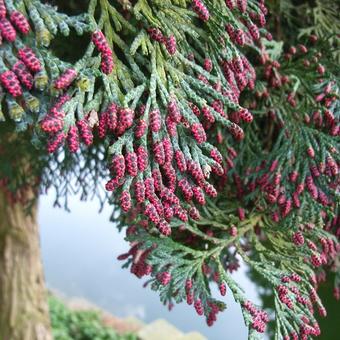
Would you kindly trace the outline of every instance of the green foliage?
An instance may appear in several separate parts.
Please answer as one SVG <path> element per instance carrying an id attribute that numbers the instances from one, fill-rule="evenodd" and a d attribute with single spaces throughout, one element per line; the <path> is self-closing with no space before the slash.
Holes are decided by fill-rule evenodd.
<path id="1" fill-rule="evenodd" d="M 125 228 L 130 249 L 119 257 L 136 277 L 149 276 L 150 287 L 159 293 L 162 302 L 170 307 L 185 300 L 212 326 L 218 313 L 226 309 L 224 298 L 212 296 L 211 285 L 217 284 L 223 297 L 228 287 L 240 304 L 251 339 L 260 338 L 269 316 L 252 304 L 230 274 L 239 267 L 240 258 L 266 281 L 272 291 L 275 307 L 275 339 L 307 339 L 320 333 L 314 309 L 325 315 L 325 310 L 316 292 L 318 276 L 325 267 L 336 271 L 335 290 L 340 295 L 338 256 L 339 218 L 339 146 L 340 89 L 337 4 L 327 1 L 271 1 L 268 26 L 273 36 L 265 28 L 267 10 L 262 0 L 147 0 L 127 1 L 92 0 L 78 8 L 73 0 L 67 14 L 45 3 L 34 0 L 5 1 L 9 14 L 15 9 L 24 11 L 33 27 L 29 35 L 18 34 L 15 41 L 8 36 L 1 47 L 0 75 L 4 90 L 1 94 L 1 118 L 0 183 L 9 191 L 35 183 L 39 189 L 56 188 L 58 205 L 60 197 L 67 201 L 69 194 L 80 191 L 83 199 L 98 195 L 103 203 L 109 195 L 101 191 L 100 180 L 110 178 L 106 185 L 114 210 L 112 217 L 120 229 Z M 35 85 L 22 91 L 11 72 L 18 58 L 25 59 L 24 44 L 32 48 L 41 64 L 41 70 L 32 72 Z M 18 166 L 20 159 L 34 163 L 28 176 L 27 168 Z M 79 51 L 62 51 L 78 40 Z M 12 154 L 21 135 L 23 143 L 17 154 Z M 53 157 L 41 149 L 46 145 Z M 31 60 L 26 60 L 27 67 L 32 69 Z"/>
<path id="2" fill-rule="evenodd" d="M 275 33 L 275 38 L 295 44 L 296 38 L 307 37 L 312 34 L 316 34 L 318 36 L 328 40 L 330 44 L 335 48 L 333 55 L 338 62 L 340 62 L 339 42 L 339 38 L 331 33 L 340 31 L 340 22 L 339 17 L 340 5 L 339 1 L 329 0 L 318 0 L 314 1 L 296 0 L 276 0 L 272 1 L 268 1 L 268 6 L 274 19 L 275 20 L 270 21 L 271 27 L 271 32 Z"/>
<path id="3" fill-rule="evenodd" d="M 75 311 L 68 309 L 62 301 L 50 295 L 49 301 L 50 315 L 54 339 L 57 340 L 137 340 L 136 336 L 132 334 L 120 335 L 113 330 L 105 326 L 101 323 L 99 314 L 95 311 Z"/>

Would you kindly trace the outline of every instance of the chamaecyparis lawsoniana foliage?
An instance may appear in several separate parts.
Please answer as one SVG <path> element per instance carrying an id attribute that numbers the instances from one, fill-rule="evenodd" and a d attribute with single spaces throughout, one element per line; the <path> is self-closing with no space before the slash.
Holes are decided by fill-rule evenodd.
<path id="1" fill-rule="evenodd" d="M 5 160 L 15 149 L 17 159 L 26 159 L 30 167 L 18 168 L 16 162 L 0 164 L 0 179 L 3 187 L 15 201 L 26 187 L 35 185 L 43 191 L 53 185 L 57 190 L 57 203 L 71 193 L 80 190 L 84 199 L 96 194 L 103 201 L 109 196 L 100 190 L 100 179 L 106 179 L 106 191 L 112 194 L 110 201 L 115 204 L 113 219 L 125 230 L 131 249 L 120 257 L 137 277 L 149 276 L 150 287 L 158 291 L 162 302 L 170 306 L 185 300 L 212 326 L 218 313 L 227 308 L 222 298 L 229 290 L 240 304 L 250 338 L 260 338 L 270 317 L 248 300 L 245 293 L 229 274 L 238 269 L 240 258 L 271 284 L 274 294 L 276 313 L 276 339 L 306 339 L 321 333 L 313 313 L 315 308 L 324 316 L 325 310 L 316 292 L 316 276 L 324 268 L 338 270 L 339 204 L 339 77 L 336 29 L 340 22 L 333 17 L 337 10 L 329 1 L 324 3 L 326 10 L 315 11 L 313 24 L 300 29 L 301 41 L 280 27 L 277 17 L 288 22 L 305 7 L 287 2 L 284 10 L 271 6 L 269 29 L 277 40 L 265 29 L 267 10 L 262 0 L 149 0 L 127 1 L 92 0 L 74 16 L 62 13 L 48 3 L 34 0 L 0 1 L 1 60 L 0 64 L 1 100 L 0 120 L 1 142 L 0 157 Z M 62 47 L 69 49 L 77 34 L 80 42 L 79 57 L 63 58 Z M 326 32 L 328 14 L 333 18 L 334 32 Z M 217 284 L 222 297 L 212 296 L 211 284 Z M 339 296 L 340 276 L 335 281 L 335 295 Z"/>

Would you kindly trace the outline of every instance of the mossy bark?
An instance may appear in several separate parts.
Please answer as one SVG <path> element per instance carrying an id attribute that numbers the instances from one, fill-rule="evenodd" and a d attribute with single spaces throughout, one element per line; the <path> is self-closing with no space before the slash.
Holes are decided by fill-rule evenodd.
<path id="1" fill-rule="evenodd" d="M 34 192 L 27 192 L 28 198 L 33 202 L 28 214 L 23 204 L 18 203 L 9 202 L 5 193 L 0 190 L 0 340 L 48 340 L 52 339 L 49 316 L 47 297 L 40 251 L 40 247 L 39 230 L 37 220 L 37 200 L 34 196 Z"/>

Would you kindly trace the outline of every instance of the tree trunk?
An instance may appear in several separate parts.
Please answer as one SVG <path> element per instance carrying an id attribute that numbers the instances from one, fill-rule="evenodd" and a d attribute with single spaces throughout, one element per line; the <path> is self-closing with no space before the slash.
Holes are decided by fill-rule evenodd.
<path id="1" fill-rule="evenodd" d="M 47 293 L 45 289 L 43 270 L 40 254 L 40 247 L 39 230 L 37 222 L 37 201 L 32 191 L 27 194 L 34 201 L 28 215 L 25 211 L 24 205 L 20 203 L 10 203 L 5 194 L 0 187 L 0 340 L 52 340 L 47 299 Z"/>

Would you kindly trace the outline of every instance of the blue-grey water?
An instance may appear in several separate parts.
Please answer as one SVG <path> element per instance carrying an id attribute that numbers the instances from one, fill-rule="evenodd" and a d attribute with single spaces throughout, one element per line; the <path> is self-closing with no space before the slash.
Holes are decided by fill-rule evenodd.
<path id="1" fill-rule="evenodd" d="M 39 219 L 41 231 L 41 245 L 46 279 L 49 288 L 59 291 L 68 297 L 81 297 L 120 317 L 135 316 L 148 323 L 160 318 L 164 318 L 184 332 L 193 331 L 198 331 L 205 335 L 209 340 L 247 340 L 247 330 L 244 325 L 240 308 L 233 300 L 229 291 L 226 300 L 228 307 L 226 311 L 218 315 L 218 320 L 213 327 L 208 327 L 202 317 L 197 316 L 193 308 L 183 304 L 178 305 L 170 312 L 160 302 L 156 293 L 147 288 L 142 287 L 144 281 L 137 278 L 125 269 L 121 269 L 121 263 L 115 259 L 118 255 L 128 250 L 128 245 L 124 240 L 124 234 L 118 232 L 113 223 L 109 223 L 110 207 L 105 208 L 103 213 L 98 214 L 98 204 L 94 202 L 80 202 L 75 196 L 70 202 L 72 213 L 52 207 L 53 195 L 41 196 L 40 204 Z M 259 302 L 255 287 L 247 277 L 244 269 L 240 269 L 234 276 L 247 292 L 247 296 L 255 302 Z"/>

